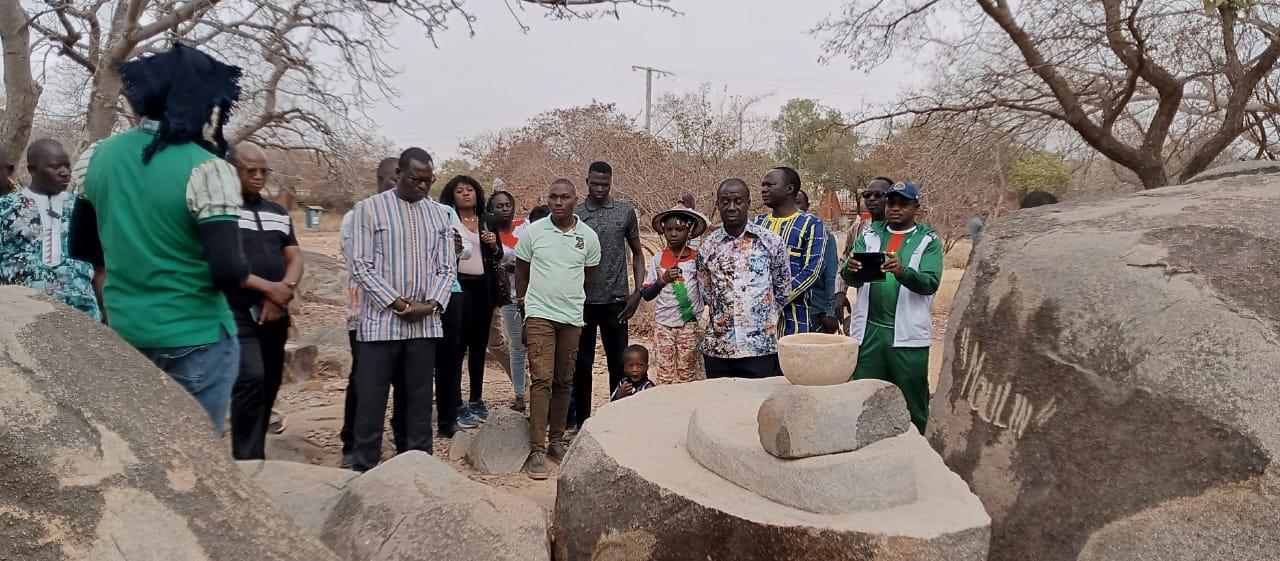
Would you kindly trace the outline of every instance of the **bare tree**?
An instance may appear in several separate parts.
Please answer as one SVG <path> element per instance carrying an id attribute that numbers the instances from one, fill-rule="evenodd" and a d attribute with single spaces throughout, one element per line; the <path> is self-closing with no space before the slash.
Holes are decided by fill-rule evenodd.
<path id="1" fill-rule="evenodd" d="M 1059 0 L 1011 3 L 1007 0 L 910 0 L 890 3 L 879 0 L 853 0 L 839 14 L 824 21 L 815 29 L 826 37 L 827 56 L 849 56 L 856 67 L 873 67 L 885 61 L 898 49 L 933 57 L 942 79 L 928 91 L 908 95 L 896 106 L 853 122 L 861 124 L 903 116 L 951 117 L 970 114 L 1010 114 L 1073 134 L 1111 160 L 1134 172 L 1147 189 L 1185 180 L 1202 171 L 1253 127 L 1260 131 L 1259 116 L 1280 114 L 1275 98 L 1262 95 L 1280 56 L 1280 9 L 1275 2 L 1260 0 L 1102 0 L 1084 3 Z"/>
<path id="2" fill-rule="evenodd" d="M 742 99 L 719 106 L 710 104 L 701 91 L 690 95 L 665 97 L 658 105 L 657 122 L 663 124 L 659 136 L 651 136 L 639 129 L 631 118 L 618 111 L 613 105 L 599 104 L 550 111 L 534 117 L 526 126 L 485 135 L 462 144 L 465 156 L 490 175 L 501 179 L 523 204 L 537 204 L 545 194 L 546 185 L 558 177 L 569 177 L 579 184 L 592 160 L 606 160 L 614 167 L 614 195 L 635 205 L 643 217 L 671 207 L 682 193 L 694 193 L 702 209 L 709 210 L 713 188 L 726 177 L 737 176 L 750 180 L 767 166 L 765 154 L 737 141 L 739 118 L 745 124 L 755 119 L 746 113 Z"/>
<path id="3" fill-rule="evenodd" d="M 59 83 L 84 81 L 84 143 L 105 137 L 130 116 L 121 101 L 122 82 L 117 65 L 140 54 L 159 51 L 176 41 L 206 47 L 245 69 L 243 102 L 231 127 L 231 140 L 254 139 L 268 146 L 329 151 L 342 137 L 367 132 L 360 124 L 372 121 L 364 114 L 373 103 L 390 102 L 398 96 L 388 81 L 395 73 L 381 60 L 396 23 L 412 22 L 431 39 L 450 22 L 460 22 L 470 28 L 474 20 L 458 0 L 243 0 L 235 3 L 216 0 L 47 0 L 23 3 L 19 0 L 0 0 L 0 37 L 5 49 L 6 109 L 4 147 L 25 145 L 41 91 L 32 73 L 53 55 L 68 63 L 56 66 Z M 524 0 L 524 4 L 543 7 L 550 17 L 593 17 L 584 7 L 600 3 L 600 12 L 616 15 L 623 4 L 666 9 L 665 0 Z"/>

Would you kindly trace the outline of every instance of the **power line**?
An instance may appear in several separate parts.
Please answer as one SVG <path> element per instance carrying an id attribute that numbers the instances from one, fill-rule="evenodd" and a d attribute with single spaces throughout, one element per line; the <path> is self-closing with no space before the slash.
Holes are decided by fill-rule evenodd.
<path id="1" fill-rule="evenodd" d="M 646 74 L 646 92 L 645 119 L 646 133 L 651 134 L 652 98 L 652 84 L 654 75 L 663 76 L 674 76 L 673 73 L 650 67 L 633 65 L 631 70 L 643 70 Z"/>

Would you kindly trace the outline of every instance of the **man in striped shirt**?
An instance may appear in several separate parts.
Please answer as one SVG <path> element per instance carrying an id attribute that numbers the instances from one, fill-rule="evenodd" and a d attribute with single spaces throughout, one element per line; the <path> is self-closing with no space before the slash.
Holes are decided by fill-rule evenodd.
<path id="1" fill-rule="evenodd" d="M 820 318 L 811 318 L 810 307 L 811 291 L 821 278 L 828 236 L 826 227 L 816 215 L 800 211 L 797 205 L 797 195 L 801 189 L 801 181 L 798 173 L 790 167 L 781 166 L 769 171 L 762 180 L 762 198 L 764 203 L 772 212 L 759 215 L 754 222 L 781 237 L 788 249 L 791 273 L 791 290 L 783 310 L 782 335 L 818 331 L 821 326 Z"/>
<path id="2" fill-rule="evenodd" d="M 362 472 L 374 468 L 380 457 L 387 398 L 392 380 L 402 381 L 404 438 L 397 437 L 397 454 L 412 450 L 432 452 L 431 408 L 436 346 L 443 333 L 440 314 L 448 303 L 456 273 L 456 256 L 451 218 L 441 207 L 425 199 L 434 178 L 432 157 L 420 148 L 409 148 L 399 158 L 399 180 L 395 189 L 357 203 L 352 215 L 352 235 L 348 266 L 359 288 L 360 302 L 357 338 L 359 361 L 356 372 L 357 396 L 352 468 Z"/>

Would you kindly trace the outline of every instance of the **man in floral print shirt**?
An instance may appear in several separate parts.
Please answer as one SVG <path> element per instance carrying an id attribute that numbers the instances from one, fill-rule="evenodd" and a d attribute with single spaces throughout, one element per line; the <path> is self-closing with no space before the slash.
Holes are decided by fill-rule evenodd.
<path id="1" fill-rule="evenodd" d="M 717 208 L 723 220 L 722 226 L 703 237 L 697 264 L 703 297 L 710 309 L 702 350 L 707 378 L 728 377 L 762 378 L 779 374 L 777 351 L 778 328 L 782 309 L 789 299 L 791 278 L 787 249 L 780 237 L 761 226 L 749 223 L 750 189 L 741 179 L 727 179 L 717 189 Z"/>
<path id="2" fill-rule="evenodd" d="M 26 286 L 45 293 L 100 320 L 102 315 L 92 287 L 93 267 L 88 263 L 70 258 L 67 245 L 71 213 L 75 200 L 66 193 L 71 175 L 71 160 L 62 145 L 51 139 L 42 139 L 31 144 L 27 153 L 28 168 L 31 178 L 31 185 L 0 198 L 0 284 Z"/>

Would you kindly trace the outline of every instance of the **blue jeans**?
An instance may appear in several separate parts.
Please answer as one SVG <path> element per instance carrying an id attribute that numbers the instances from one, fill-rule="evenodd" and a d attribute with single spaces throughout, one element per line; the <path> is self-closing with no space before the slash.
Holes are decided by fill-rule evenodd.
<path id="1" fill-rule="evenodd" d="M 501 307 L 501 311 L 503 319 L 510 358 L 510 368 L 514 394 L 518 396 L 523 396 L 526 388 L 526 372 L 527 350 L 523 336 L 524 322 L 516 304 L 508 304 Z"/>
<path id="2" fill-rule="evenodd" d="M 205 410 L 213 424 L 216 436 L 223 436 L 229 408 L 231 392 L 238 375 L 240 350 L 238 341 L 224 328 L 220 328 L 219 340 L 204 345 L 164 348 L 143 348 L 138 350 L 191 394 Z"/>

